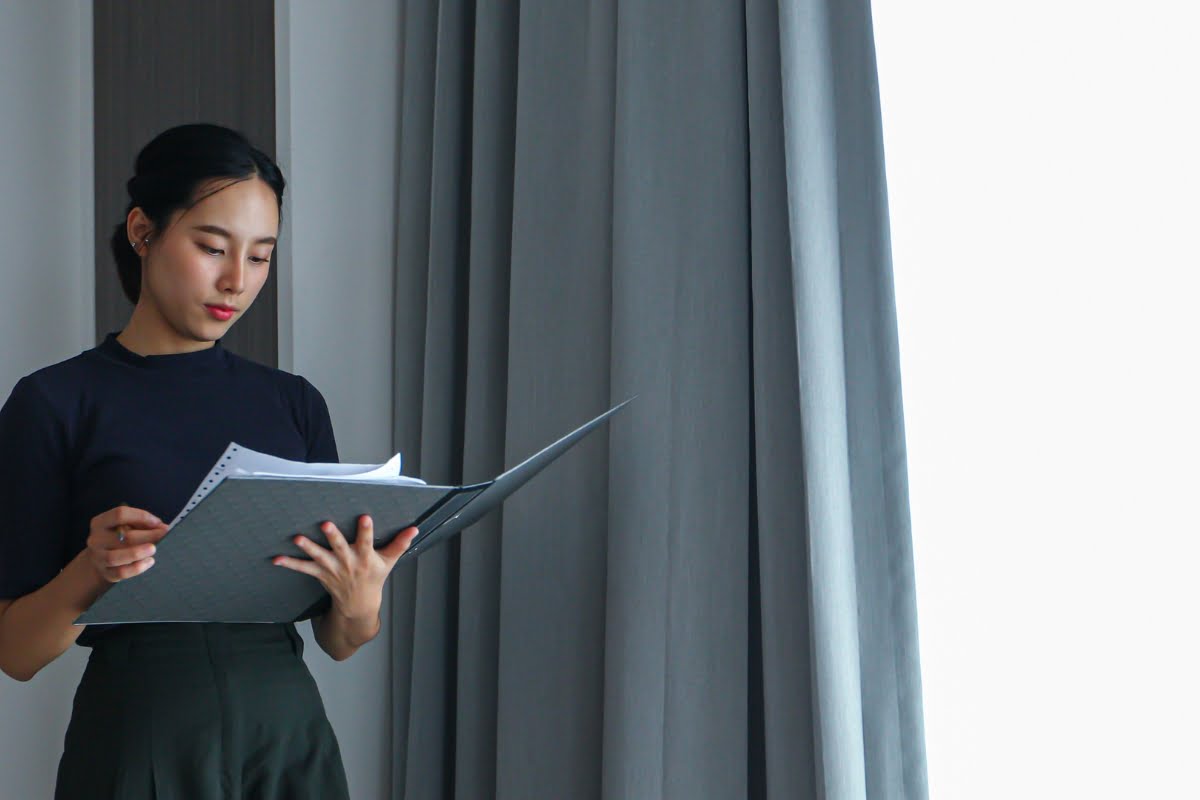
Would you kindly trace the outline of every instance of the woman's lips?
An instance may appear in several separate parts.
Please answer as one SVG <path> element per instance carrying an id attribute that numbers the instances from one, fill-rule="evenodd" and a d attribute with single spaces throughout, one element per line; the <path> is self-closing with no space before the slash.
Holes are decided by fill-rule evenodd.
<path id="1" fill-rule="evenodd" d="M 207 305 L 205 307 L 214 318 L 223 321 L 227 321 L 232 317 L 234 312 L 231 310 L 226 310 L 215 306 Z"/>

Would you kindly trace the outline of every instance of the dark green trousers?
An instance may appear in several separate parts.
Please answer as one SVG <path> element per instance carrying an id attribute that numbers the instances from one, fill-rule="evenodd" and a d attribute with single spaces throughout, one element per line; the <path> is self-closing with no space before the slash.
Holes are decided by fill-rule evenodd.
<path id="1" fill-rule="evenodd" d="M 93 648 L 76 694 L 57 775 L 55 800 L 349 800 L 339 746 L 315 682 L 302 658 L 303 641 L 293 624 L 219 623 L 141 623 L 117 628 Z"/>

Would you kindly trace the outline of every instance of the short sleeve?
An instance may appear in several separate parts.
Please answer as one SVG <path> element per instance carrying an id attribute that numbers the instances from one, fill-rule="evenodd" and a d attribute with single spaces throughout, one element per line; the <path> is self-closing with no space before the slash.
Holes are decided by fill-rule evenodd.
<path id="1" fill-rule="evenodd" d="M 333 427 L 326 402 L 319 390 L 305 378 L 301 377 L 302 396 L 306 426 L 306 440 L 307 446 L 306 459 L 308 463 L 340 463 Z"/>
<path id="2" fill-rule="evenodd" d="M 31 377 L 27 376 L 18 381 L 0 411 L 0 505 L 6 522 L 0 529 L 0 599 L 14 599 L 38 590 L 60 572 L 67 537 L 70 475 L 66 426 L 55 414 L 49 400 Z"/>

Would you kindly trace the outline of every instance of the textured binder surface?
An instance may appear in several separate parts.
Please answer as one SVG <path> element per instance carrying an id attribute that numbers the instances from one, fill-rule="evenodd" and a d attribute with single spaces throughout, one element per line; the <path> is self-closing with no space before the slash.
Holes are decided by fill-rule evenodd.
<path id="1" fill-rule="evenodd" d="M 369 514 L 373 519 L 376 546 L 383 546 L 408 526 L 417 525 L 421 531 L 401 559 L 411 558 L 454 535 L 493 508 L 633 398 L 629 398 L 491 481 L 467 486 L 404 485 L 323 479 L 232 476 L 223 480 L 160 540 L 152 569 L 114 585 L 77 619 L 74 624 L 134 622 L 296 622 L 327 594 L 315 577 L 270 563 L 275 555 L 309 557 L 290 540 L 297 532 L 326 547 L 329 542 L 318 526 L 328 518 L 353 542 L 359 514 Z"/>

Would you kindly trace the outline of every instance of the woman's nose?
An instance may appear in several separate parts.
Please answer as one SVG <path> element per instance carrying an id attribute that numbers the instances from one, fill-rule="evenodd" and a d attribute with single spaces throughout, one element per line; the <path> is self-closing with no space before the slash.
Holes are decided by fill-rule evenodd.
<path id="1" fill-rule="evenodd" d="M 246 267 L 239 258 L 234 258 L 231 265 L 227 267 L 222 276 L 222 288 L 231 290 L 236 293 L 240 293 L 243 288 Z"/>

